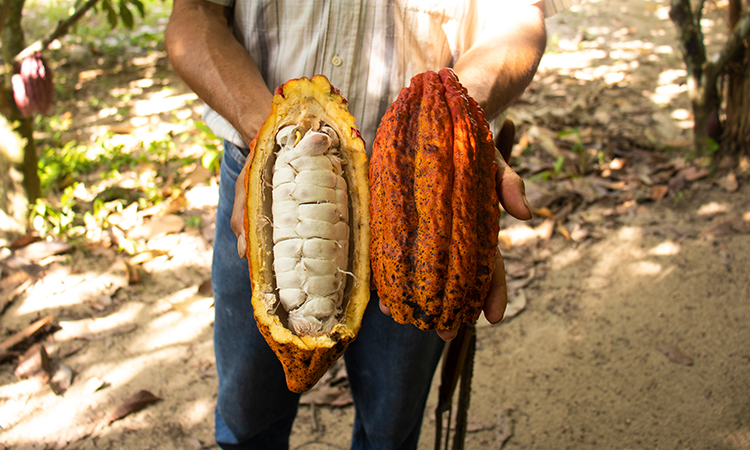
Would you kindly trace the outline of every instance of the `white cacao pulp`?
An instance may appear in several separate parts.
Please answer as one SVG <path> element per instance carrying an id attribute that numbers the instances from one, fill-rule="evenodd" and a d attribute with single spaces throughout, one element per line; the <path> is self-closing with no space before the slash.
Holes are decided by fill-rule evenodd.
<path id="1" fill-rule="evenodd" d="M 272 206 L 274 270 L 279 300 L 288 314 L 288 326 L 296 335 L 325 333 L 333 328 L 342 314 L 349 246 L 348 194 L 339 156 L 339 140 L 333 129 L 324 125 L 317 131 L 310 129 L 305 131 L 294 125 L 281 128 L 275 137 L 279 148 L 273 168 L 272 184 L 273 188 Z"/>

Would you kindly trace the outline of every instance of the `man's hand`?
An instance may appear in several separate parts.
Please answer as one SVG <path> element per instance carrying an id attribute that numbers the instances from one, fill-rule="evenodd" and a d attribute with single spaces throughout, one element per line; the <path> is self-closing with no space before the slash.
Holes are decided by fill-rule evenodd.
<path id="1" fill-rule="evenodd" d="M 169 23 L 165 35 L 165 41 L 171 63 L 178 74 L 198 95 L 205 102 L 232 124 L 245 142 L 250 142 L 270 113 L 272 95 L 251 56 L 236 39 L 229 26 L 230 8 L 204 0 L 175 0 Z M 241 257 L 246 257 L 246 244 L 243 229 L 245 210 L 245 173 L 252 157 L 248 157 L 245 166 L 239 176 L 236 186 L 236 194 L 231 223 L 232 229 L 238 238 L 238 252 Z"/>
<path id="2" fill-rule="evenodd" d="M 241 258 L 248 258 L 248 251 L 244 228 L 244 222 L 246 214 L 246 186 L 245 182 L 246 174 L 252 160 L 252 150 L 256 141 L 254 141 L 250 144 L 251 152 L 247 157 L 244 165 L 238 176 L 235 186 L 235 195 L 233 208 L 230 225 L 237 238 L 237 249 L 238 253 Z"/>

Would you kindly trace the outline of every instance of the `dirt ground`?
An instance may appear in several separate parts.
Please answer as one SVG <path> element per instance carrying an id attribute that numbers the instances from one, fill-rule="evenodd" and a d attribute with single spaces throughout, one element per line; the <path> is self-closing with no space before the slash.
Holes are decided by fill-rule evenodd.
<path id="1" fill-rule="evenodd" d="M 525 224 L 504 217 L 500 236 L 508 273 L 512 315 L 497 326 L 480 322 L 466 449 L 750 449 L 750 193 L 748 164 L 709 171 L 704 162 L 684 158 L 691 126 L 685 91 L 685 75 L 665 0 L 591 1 L 548 20 L 549 48 L 532 86 L 510 114 L 518 126 L 514 165 L 524 178 L 537 217 Z M 217 176 L 196 169 L 179 205 L 121 227 L 148 247 L 137 261 L 100 242 L 34 261 L 45 270 L 14 289 L 14 296 L 2 290 L 1 340 L 51 314 L 54 321 L 37 336 L 49 356 L 51 378 L 17 378 L 17 357 L 0 363 L 0 449 L 213 449 L 213 410 L 217 384 L 212 347 L 213 310 L 209 290 L 213 211 L 217 190 Z M 174 117 L 199 119 L 200 105 L 169 69 L 163 54 L 118 74 L 143 89 L 141 113 L 164 86 L 171 87 L 171 110 L 114 122 L 81 103 L 74 120 L 85 136 L 113 130 L 125 136 L 176 131 L 178 125 L 168 125 Z M 305 399 L 293 429 L 292 449 L 348 449 L 354 413 L 339 374 Z M 710 51 L 722 42 L 726 2 L 708 2 L 705 26 Z M 420 449 L 433 449 L 436 382 L 425 412 Z M 140 397 L 144 409 L 125 415 L 117 408 L 142 389 L 159 398 Z M 133 266 L 141 280 L 133 282 Z"/>

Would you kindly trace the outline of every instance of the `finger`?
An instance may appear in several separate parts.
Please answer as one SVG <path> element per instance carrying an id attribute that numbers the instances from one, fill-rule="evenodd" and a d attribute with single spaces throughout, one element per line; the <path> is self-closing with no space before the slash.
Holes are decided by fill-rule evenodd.
<path id="1" fill-rule="evenodd" d="M 382 299 L 380 300 L 379 301 L 379 306 L 382 313 L 386 315 L 391 316 L 391 312 L 390 308 L 383 303 Z"/>
<path id="2" fill-rule="evenodd" d="M 238 176 L 235 186 L 235 195 L 232 214 L 230 221 L 230 225 L 237 238 L 237 247 L 238 255 L 242 258 L 247 258 L 247 245 L 244 230 L 244 223 L 246 212 L 245 195 L 246 191 L 245 184 L 245 175 L 249 165 L 247 162 Z"/>
<path id="3" fill-rule="evenodd" d="M 437 333 L 439 337 L 445 341 L 449 341 L 455 338 L 458 332 L 459 328 L 458 326 L 453 329 L 449 330 L 437 330 Z"/>
<path id="4" fill-rule="evenodd" d="M 490 291 L 485 301 L 483 309 L 486 319 L 491 323 L 497 323 L 502 320 L 507 304 L 507 286 L 505 273 L 504 262 L 499 250 L 497 250 L 495 258 L 495 268 L 492 277 L 492 281 Z"/>
<path id="5" fill-rule="evenodd" d="M 496 176 L 496 187 L 498 196 L 503 207 L 508 213 L 520 220 L 529 220 L 532 216 L 531 208 L 525 195 L 525 186 L 523 181 L 519 175 L 506 163 L 499 151 L 496 151 L 496 163 L 498 168 Z"/>
<path id="6" fill-rule="evenodd" d="M 515 128 L 514 124 L 510 119 L 506 119 L 500 131 L 496 134 L 495 144 L 501 155 L 506 163 L 510 164 L 514 138 L 515 134 Z"/>

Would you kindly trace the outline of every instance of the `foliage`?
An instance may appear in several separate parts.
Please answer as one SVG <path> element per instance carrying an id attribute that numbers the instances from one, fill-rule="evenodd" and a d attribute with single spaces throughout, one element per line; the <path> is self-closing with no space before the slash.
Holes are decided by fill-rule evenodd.
<path id="1" fill-rule="evenodd" d="M 206 151 L 202 157 L 201 162 L 204 167 L 212 172 L 216 172 L 218 171 L 221 158 L 221 151 L 219 147 L 220 140 L 205 123 L 200 122 L 196 122 L 195 126 L 200 131 L 202 135 L 200 139 L 202 145 Z"/>
<path id="2" fill-rule="evenodd" d="M 135 201 L 141 210 L 155 205 L 174 195 L 180 188 L 167 182 L 180 168 L 197 162 L 197 158 L 181 156 L 174 141 L 185 137 L 167 135 L 164 139 L 145 143 L 141 142 L 135 149 L 126 150 L 123 145 L 110 144 L 111 135 L 105 135 L 91 145 L 70 141 L 61 147 L 47 146 L 43 149 L 39 162 L 39 169 L 44 197 L 36 202 L 31 211 L 31 226 L 43 235 L 49 234 L 74 239 L 82 237 L 86 232 L 96 228 L 107 229 L 110 225 L 107 218 L 112 212 L 119 212 Z M 129 181 L 127 187 L 122 185 L 123 178 Z"/>
<path id="3" fill-rule="evenodd" d="M 134 29 L 134 18 L 132 9 L 135 9 L 140 15 L 142 19 L 145 17 L 145 7 L 142 1 L 138 0 L 119 0 L 116 5 L 112 0 L 101 0 L 101 10 L 106 14 L 107 20 L 111 28 L 115 28 L 120 21 L 125 26 L 130 29 Z M 77 0 L 75 6 L 77 9 L 86 0 Z"/>

